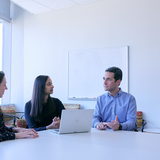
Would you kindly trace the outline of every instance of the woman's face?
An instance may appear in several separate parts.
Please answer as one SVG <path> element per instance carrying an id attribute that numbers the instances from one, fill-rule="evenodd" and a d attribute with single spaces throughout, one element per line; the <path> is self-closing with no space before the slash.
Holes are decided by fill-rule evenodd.
<path id="1" fill-rule="evenodd" d="M 4 75 L 2 82 L 0 84 L 0 98 L 3 96 L 4 92 L 4 91 L 8 89 L 6 85 L 7 81 L 6 83 L 6 79 Z"/>
<path id="2" fill-rule="evenodd" d="M 48 95 L 53 93 L 53 89 L 54 87 L 50 78 L 48 76 L 48 78 L 45 85 L 45 94 L 47 94 Z"/>

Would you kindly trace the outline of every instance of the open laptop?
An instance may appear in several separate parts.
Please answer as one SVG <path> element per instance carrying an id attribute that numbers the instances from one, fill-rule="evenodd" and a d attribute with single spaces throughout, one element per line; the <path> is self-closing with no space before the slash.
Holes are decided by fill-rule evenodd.
<path id="1" fill-rule="evenodd" d="M 74 110 L 68 109 L 70 110 L 62 110 L 61 120 L 60 127 L 59 129 L 50 129 L 51 132 L 62 134 L 65 133 L 72 133 L 85 132 L 89 132 L 91 130 L 92 122 L 93 115 L 94 109 L 72 109 Z"/>

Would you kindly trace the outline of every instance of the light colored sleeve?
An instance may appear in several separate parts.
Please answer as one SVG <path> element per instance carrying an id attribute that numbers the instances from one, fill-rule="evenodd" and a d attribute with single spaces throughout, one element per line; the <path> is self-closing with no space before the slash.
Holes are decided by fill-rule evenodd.
<path id="1" fill-rule="evenodd" d="M 127 114 L 127 121 L 123 123 L 121 123 L 122 127 L 122 131 L 123 130 L 133 131 L 136 127 L 136 121 L 137 107 L 135 98 L 133 96 L 130 98 L 129 105 L 129 106 Z"/>
<path id="2" fill-rule="evenodd" d="M 102 118 L 101 113 L 101 107 L 99 99 L 99 96 L 97 99 L 97 102 L 95 106 L 93 118 L 92 123 L 92 127 L 95 128 L 97 124 L 99 124 L 102 120 L 101 116 Z"/>

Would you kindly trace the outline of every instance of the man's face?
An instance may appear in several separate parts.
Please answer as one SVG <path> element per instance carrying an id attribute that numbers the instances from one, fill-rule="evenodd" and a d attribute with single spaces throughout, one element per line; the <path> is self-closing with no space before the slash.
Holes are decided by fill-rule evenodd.
<path id="1" fill-rule="evenodd" d="M 115 73 L 109 72 L 105 72 L 103 79 L 104 81 L 104 85 L 103 83 L 104 87 L 105 92 L 106 91 L 110 91 L 108 92 L 112 93 L 118 89 L 118 85 L 120 84 L 121 80 L 117 80 L 115 83 L 114 74 Z"/>
<path id="2" fill-rule="evenodd" d="M 48 78 L 45 85 L 45 94 L 52 94 L 53 93 L 53 89 L 54 87 L 50 78 Z"/>
<path id="3" fill-rule="evenodd" d="M 0 85 L 0 98 L 3 96 L 4 92 L 4 91 L 8 89 L 6 85 L 7 81 L 6 83 L 6 78 L 4 76 L 3 79 Z"/>

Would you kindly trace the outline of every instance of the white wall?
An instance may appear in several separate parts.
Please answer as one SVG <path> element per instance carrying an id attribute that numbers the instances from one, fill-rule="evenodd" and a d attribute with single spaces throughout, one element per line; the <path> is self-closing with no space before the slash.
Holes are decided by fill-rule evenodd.
<path id="1" fill-rule="evenodd" d="M 129 45 L 129 92 L 134 95 L 137 101 L 138 110 L 142 110 L 144 114 L 144 118 L 148 121 L 147 127 L 160 128 L 160 121 L 159 117 L 160 111 L 160 100 L 159 95 L 160 85 L 157 83 L 160 78 L 160 74 L 158 70 L 160 67 L 159 58 L 160 60 L 160 21 L 159 17 L 160 13 L 160 1 L 156 0 L 140 0 L 142 1 L 134 0 L 120 0 L 104 0 L 102 1 L 72 7 L 36 15 L 28 14 L 17 19 L 13 17 L 13 36 L 12 40 L 13 44 L 12 55 L 12 77 L 14 77 L 12 81 L 12 101 L 22 107 L 18 110 L 24 110 L 24 104 L 31 98 L 34 79 L 40 74 L 45 74 L 50 76 L 55 86 L 53 96 L 59 98 L 62 102 L 71 103 L 80 103 L 85 108 L 94 108 L 95 102 L 93 101 L 75 101 L 67 100 L 67 75 L 68 71 L 67 56 L 69 50 L 87 49 L 105 47 L 120 46 Z M 15 30 L 20 26 L 20 32 Z M 18 81 L 15 75 L 19 77 Z M 17 65 L 17 59 L 19 59 Z M 17 75 L 17 69 L 19 72 Z M 95 84 L 93 84 L 93 90 Z"/>
<path id="2" fill-rule="evenodd" d="M 23 88 L 24 82 L 24 19 L 25 11 L 19 7 L 11 3 L 11 16 L 12 22 L 11 20 L 12 28 L 12 51 L 11 58 L 11 103 L 15 103 L 16 105 L 16 110 L 19 111 L 23 111 L 24 103 L 24 93 L 23 95 L 24 86 Z"/>

